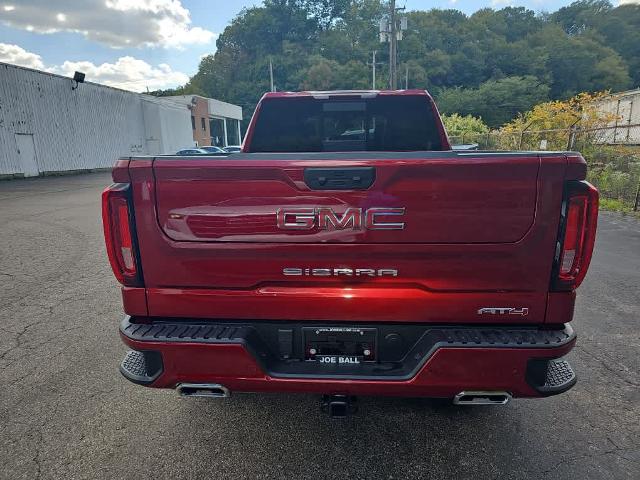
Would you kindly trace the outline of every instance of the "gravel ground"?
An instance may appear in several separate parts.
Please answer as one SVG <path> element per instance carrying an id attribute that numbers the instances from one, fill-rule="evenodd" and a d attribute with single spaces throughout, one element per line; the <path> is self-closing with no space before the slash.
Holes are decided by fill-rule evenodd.
<path id="1" fill-rule="evenodd" d="M 344 421 L 331 420 L 319 411 L 318 397 L 302 395 L 237 395 L 225 400 L 179 399 L 174 392 L 145 389 L 126 382 L 117 371 L 125 349 L 118 338 L 117 327 L 121 317 L 119 292 L 107 263 L 102 240 L 99 193 L 109 181 L 109 174 L 86 175 L 0 182 L 0 395 L 0 478 L 8 478 L 274 478 L 397 478 L 640 479 L 640 222 L 608 213 L 601 214 L 597 247 L 589 275 L 579 292 L 574 325 L 579 335 L 578 344 L 569 357 L 580 379 L 576 387 L 566 394 L 542 400 L 517 400 L 505 407 L 456 408 L 416 399 L 361 398 L 359 414 Z"/>

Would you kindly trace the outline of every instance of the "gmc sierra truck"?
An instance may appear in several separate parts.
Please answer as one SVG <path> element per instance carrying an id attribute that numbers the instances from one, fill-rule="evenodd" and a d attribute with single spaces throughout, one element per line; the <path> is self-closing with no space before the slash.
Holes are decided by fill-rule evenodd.
<path id="1" fill-rule="evenodd" d="M 252 117 L 241 152 L 223 156 L 170 156 L 121 158 L 113 169 L 113 182 L 102 195 L 104 230 L 110 264 L 121 286 L 125 316 L 120 325 L 121 340 L 130 348 L 119 369 L 128 380 L 149 387 L 176 389 L 182 396 L 226 397 L 232 392 L 301 392 L 321 394 L 333 416 L 347 415 L 357 394 L 446 398 L 460 405 L 505 404 L 513 397 L 543 397 L 563 392 L 574 386 L 577 377 L 564 357 L 575 345 L 576 335 L 571 325 L 577 288 L 587 272 L 594 244 L 598 206 L 598 191 L 585 181 L 586 161 L 574 152 L 500 152 L 452 150 L 434 102 L 425 90 L 268 93 L 261 99 Z"/>

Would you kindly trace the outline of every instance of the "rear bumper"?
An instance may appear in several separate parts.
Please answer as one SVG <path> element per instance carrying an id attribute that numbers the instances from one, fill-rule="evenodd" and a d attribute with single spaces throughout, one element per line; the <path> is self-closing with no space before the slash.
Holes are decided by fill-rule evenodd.
<path id="1" fill-rule="evenodd" d="M 123 342 L 132 349 L 121 366 L 122 374 L 133 382 L 159 388 L 173 388 L 182 383 L 220 384 L 234 392 L 291 392 L 329 394 L 434 397 L 452 397 L 464 390 L 506 391 L 517 397 L 536 397 L 552 395 L 568 390 L 575 384 L 575 375 L 567 362 L 554 360 L 567 354 L 575 345 L 576 335 L 568 324 L 552 330 L 533 327 L 478 326 L 460 327 L 424 325 L 376 324 L 380 339 L 376 362 L 365 362 L 359 365 L 324 365 L 300 358 L 300 350 L 306 348 L 298 338 L 302 328 L 332 325 L 320 322 L 300 324 L 289 322 L 209 322 L 170 319 L 132 318 L 127 316 L 120 325 L 120 332 Z M 398 332 L 407 345 L 399 354 L 388 351 L 385 343 L 390 331 Z M 371 325 L 359 324 L 352 327 L 367 328 Z"/>

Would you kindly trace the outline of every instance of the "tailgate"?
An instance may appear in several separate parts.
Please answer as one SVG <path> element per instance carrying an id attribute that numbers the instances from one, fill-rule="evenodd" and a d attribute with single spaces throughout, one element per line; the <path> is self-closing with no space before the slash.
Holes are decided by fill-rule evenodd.
<path id="1" fill-rule="evenodd" d="M 438 152 L 428 153 L 349 153 L 329 154 L 239 154 L 224 158 L 156 158 L 144 185 L 134 184 L 139 241 L 150 312 L 163 315 L 287 319 L 322 319 L 434 321 L 504 321 L 497 317 L 478 316 L 479 309 L 494 307 L 515 307 L 528 311 L 527 321 L 542 321 L 555 245 L 565 163 L 564 155 Z M 328 308 L 311 307 L 323 297 Z"/>
<path id="2" fill-rule="evenodd" d="M 407 160 L 407 153 L 395 159 L 339 161 L 346 154 L 336 154 L 334 160 L 299 161 L 300 156 L 291 155 L 292 161 L 265 160 L 271 156 L 256 154 L 243 155 L 232 161 L 211 160 L 157 159 L 154 166 L 158 222 L 165 234 L 173 240 L 194 242 L 297 243 L 403 244 L 512 243 L 521 240 L 533 225 L 536 211 L 537 180 L 540 163 L 538 156 L 510 157 L 455 157 L 449 160 L 446 153 L 439 153 L 432 158 Z"/>

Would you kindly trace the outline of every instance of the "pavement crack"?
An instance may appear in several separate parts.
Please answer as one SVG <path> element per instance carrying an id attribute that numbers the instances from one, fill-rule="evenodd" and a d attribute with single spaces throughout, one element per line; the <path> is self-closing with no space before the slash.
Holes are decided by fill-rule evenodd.
<path id="1" fill-rule="evenodd" d="M 545 476 L 552 475 L 562 464 L 573 464 L 588 459 L 595 459 L 610 455 L 614 455 L 628 461 L 630 460 L 622 454 L 634 449 L 624 449 L 617 447 L 612 449 L 601 452 L 591 452 L 581 455 L 569 458 L 563 459 L 557 462 L 550 467 L 540 472 L 539 476 Z"/>
<path id="2" fill-rule="evenodd" d="M 16 343 L 14 345 L 0 354 L 0 360 L 4 360 L 8 354 L 17 349 L 22 348 L 25 342 L 22 341 L 22 339 L 27 332 L 28 329 L 40 323 L 41 322 L 33 322 L 23 326 L 23 328 L 15 334 L 15 338 L 12 340 Z"/>
<path id="3" fill-rule="evenodd" d="M 613 367 L 609 365 L 608 361 L 598 356 L 587 349 L 581 345 L 577 345 L 576 349 L 584 352 L 592 358 L 599 362 L 604 368 L 614 374 L 621 380 L 625 383 L 632 386 L 640 387 L 640 383 L 629 379 L 624 377 L 622 371 Z M 622 366 L 624 370 L 628 370 L 626 367 Z"/>

